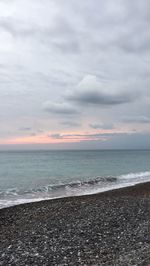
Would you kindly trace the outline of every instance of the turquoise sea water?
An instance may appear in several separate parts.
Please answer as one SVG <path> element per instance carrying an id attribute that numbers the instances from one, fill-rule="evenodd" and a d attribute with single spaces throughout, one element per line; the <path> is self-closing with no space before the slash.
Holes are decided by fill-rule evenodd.
<path id="1" fill-rule="evenodd" d="M 150 150 L 118 150 L 116 151 L 109 150 L 105 151 L 13 151 L 0 152 L 0 208 L 17 204 L 51 198 L 77 195 L 90 194 L 99 192 L 114 188 L 131 185 L 142 182 L 150 181 Z"/>

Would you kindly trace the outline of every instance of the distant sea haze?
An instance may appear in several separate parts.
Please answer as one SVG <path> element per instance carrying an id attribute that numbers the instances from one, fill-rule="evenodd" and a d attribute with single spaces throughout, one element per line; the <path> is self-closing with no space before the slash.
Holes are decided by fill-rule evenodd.
<path id="1" fill-rule="evenodd" d="M 10 151 L 0 152 L 0 208 L 10 206 L 27 202 L 38 201 L 45 199 L 49 199 L 61 197 L 83 195 L 96 193 L 116 188 L 134 185 L 135 184 L 150 181 L 150 150 L 116 150 L 108 151 Z"/>

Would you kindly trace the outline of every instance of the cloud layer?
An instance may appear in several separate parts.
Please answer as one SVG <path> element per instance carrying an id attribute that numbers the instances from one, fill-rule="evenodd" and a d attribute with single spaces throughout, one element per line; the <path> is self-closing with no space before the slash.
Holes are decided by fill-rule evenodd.
<path id="1" fill-rule="evenodd" d="M 85 131 L 92 139 L 92 134 L 99 134 L 99 131 L 104 130 L 109 134 L 117 132 L 137 132 L 139 141 L 143 139 L 143 134 L 150 134 L 150 70 L 149 66 L 150 50 L 150 0 L 114 0 L 93 0 L 74 1 L 70 0 L 5 0 L 0 0 L 0 97 L 1 101 L 0 110 L 0 117 L 1 129 L 0 134 L 1 144 L 10 139 L 31 136 L 37 140 L 39 134 L 51 135 L 63 140 L 67 134 L 84 135 Z M 122 145 L 127 138 L 130 143 L 128 135 L 120 136 L 116 134 L 116 145 Z M 110 149 L 114 142 L 109 139 Z M 100 143 L 100 148 L 105 144 Z"/>

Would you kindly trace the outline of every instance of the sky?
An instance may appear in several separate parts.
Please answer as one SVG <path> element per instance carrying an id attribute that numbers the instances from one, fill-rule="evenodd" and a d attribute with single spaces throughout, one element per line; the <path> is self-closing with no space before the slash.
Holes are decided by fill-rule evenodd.
<path id="1" fill-rule="evenodd" d="M 28 149 L 32 148 L 49 149 L 115 149 L 133 148 L 141 149 L 150 148 L 150 23 L 150 0 L 85 0 L 81 1 L 69 0 L 0 0 L 0 149 Z"/>

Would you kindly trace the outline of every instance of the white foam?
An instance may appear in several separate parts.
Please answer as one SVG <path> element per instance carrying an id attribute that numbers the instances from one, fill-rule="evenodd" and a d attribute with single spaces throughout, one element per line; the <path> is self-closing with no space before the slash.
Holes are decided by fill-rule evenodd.
<path id="1" fill-rule="evenodd" d="M 132 173 L 132 172 L 128 174 L 124 175 L 120 175 L 119 178 L 122 179 L 129 179 L 130 180 L 131 179 L 140 178 L 144 179 L 146 177 L 150 177 L 150 171 L 144 171 L 146 172 L 142 172 Z"/>
<path id="2" fill-rule="evenodd" d="M 25 204 L 23 203 L 37 202 L 45 200 L 68 197 L 70 196 L 89 195 L 103 192 L 121 188 L 133 186 L 137 184 L 146 182 L 150 181 L 150 171 L 146 171 L 144 172 L 130 173 L 125 175 L 121 175 L 117 177 L 117 182 L 104 184 L 106 185 L 102 187 L 102 184 L 97 184 L 90 186 L 83 185 L 76 188 L 68 186 L 63 187 L 66 189 L 60 191 L 58 190 L 52 193 L 48 193 L 48 191 L 44 191 L 40 193 L 26 194 L 26 196 L 20 195 L 19 196 L 15 195 L 13 195 L 17 197 L 11 198 L 5 198 L 0 200 L 0 208 L 3 208 L 16 205 Z"/>

